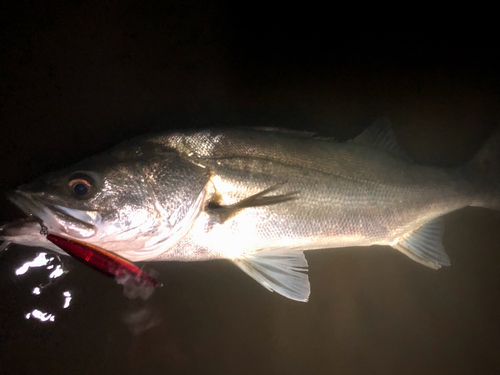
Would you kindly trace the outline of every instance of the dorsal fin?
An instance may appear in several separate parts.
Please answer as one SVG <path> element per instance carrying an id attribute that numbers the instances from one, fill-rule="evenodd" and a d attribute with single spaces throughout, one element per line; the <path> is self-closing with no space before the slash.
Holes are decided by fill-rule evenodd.
<path id="1" fill-rule="evenodd" d="M 294 137 L 307 138 L 318 140 L 333 142 L 337 142 L 336 141 L 335 137 L 329 136 L 325 136 L 321 135 L 316 132 L 307 131 L 299 130 L 293 130 L 284 128 L 272 127 L 241 127 L 241 129 L 248 129 L 256 131 L 274 133 L 292 136 Z"/>
<path id="2" fill-rule="evenodd" d="M 351 142 L 355 143 L 378 148 L 389 152 L 410 162 L 411 158 L 400 148 L 392 128 L 390 120 L 384 117 L 376 119 L 374 123 L 367 128 Z"/>

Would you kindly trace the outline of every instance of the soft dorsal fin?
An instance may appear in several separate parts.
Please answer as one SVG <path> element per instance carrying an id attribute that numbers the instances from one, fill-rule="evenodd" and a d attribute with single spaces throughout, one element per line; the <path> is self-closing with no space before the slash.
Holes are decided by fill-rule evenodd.
<path id="1" fill-rule="evenodd" d="M 401 238 L 393 247 L 406 255 L 412 259 L 422 264 L 434 269 L 438 269 L 442 266 L 450 266 L 450 261 L 448 256 L 446 253 L 442 244 L 442 236 L 444 229 L 444 221 L 442 217 L 439 217 L 428 222 L 414 232 L 411 232 Z"/>
<path id="2" fill-rule="evenodd" d="M 274 291 L 290 299 L 303 302 L 307 302 L 310 294 L 310 286 L 307 273 L 307 262 L 302 251 L 285 250 L 263 250 L 245 254 L 234 260 L 233 261 L 237 266 L 254 279 L 269 290 Z"/>
<path id="3" fill-rule="evenodd" d="M 393 131 L 390 120 L 384 117 L 376 119 L 374 123 L 367 128 L 358 136 L 353 141 L 353 142 L 367 146 L 376 147 L 385 150 L 406 160 L 411 162 L 411 159 L 400 147 Z"/>

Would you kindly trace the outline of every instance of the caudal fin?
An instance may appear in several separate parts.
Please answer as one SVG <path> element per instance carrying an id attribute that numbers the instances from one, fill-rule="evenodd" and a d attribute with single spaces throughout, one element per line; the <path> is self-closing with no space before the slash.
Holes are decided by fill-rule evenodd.
<path id="1" fill-rule="evenodd" d="M 476 180 L 480 184 L 481 196 L 477 204 L 476 205 L 497 210 L 500 210 L 500 130 L 498 130 L 488 141 L 472 160 L 468 163 L 467 167 Z"/>

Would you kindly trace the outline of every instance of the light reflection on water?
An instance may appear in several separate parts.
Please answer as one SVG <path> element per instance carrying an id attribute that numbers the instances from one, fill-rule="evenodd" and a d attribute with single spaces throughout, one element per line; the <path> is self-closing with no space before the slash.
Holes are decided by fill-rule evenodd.
<path id="1" fill-rule="evenodd" d="M 36 257 L 31 261 L 29 261 L 25 263 L 15 271 L 16 276 L 17 275 L 22 275 L 26 273 L 30 268 L 40 267 L 48 265 L 52 260 L 54 258 L 47 257 L 47 253 L 43 253 L 38 253 Z M 49 269 L 48 266 L 47 269 Z"/>
<path id="2" fill-rule="evenodd" d="M 55 270 L 49 275 L 49 278 L 54 279 L 60 277 L 64 272 L 64 271 L 61 266 L 62 265 L 57 265 Z M 48 266 L 51 268 L 52 268 L 52 266 Z"/>
<path id="3" fill-rule="evenodd" d="M 65 310 L 68 306 L 69 307 L 72 297 L 70 292 L 69 291 L 65 291 L 64 293 L 63 291 L 63 296 L 65 296 L 65 299 L 63 307 Z"/>
<path id="4" fill-rule="evenodd" d="M 27 261 L 15 270 L 15 275 L 22 277 L 32 271 L 39 272 L 42 270 L 51 270 L 47 277 L 48 279 L 46 283 L 42 283 L 32 289 L 32 294 L 38 296 L 42 295 L 45 288 L 54 283 L 54 281 L 67 273 L 69 271 L 64 269 L 62 261 L 58 255 L 54 255 L 44 252 L 40 252 L 31 260 Z M 35 307 L 31 312 L 29 312 L 24 315 L 26 319 L 35 319 L 41 322 L 54 322 L 56 317 L 55 312 L 45 312 Z M 62 294 L 64 301 L 62 307 L 64 309 L 69 308 L 72 296 L 70 291 L 64 291 Z"/>
<path id="5" fill-rule="evenodd" d="M 34 318 L 40 320 L 41 322 L 45 322 L 49 321 L 53 322 L 55 319 L 55 315 L 47 313 L 45 313 L 37 309 L 34 309 L 32 312 L 28 313 L 25 315 L 26 319 Z"/>
<path id="6" fill-rule="evenodd" d="M 14 272 L 17 277 L 23 279 L 23 283 L 30 283 L 30 277 L 37 279 L 36 286 L 29 288 L 34 299 L 28 308 L 31 312 L 22 312 L 26 320 L 36 320 L 42 323 L 55 322 L 58 314 L 61 310 L 69 308 L 73 300 L 73 293 L 69 290 L 57 291 L 57 281 L 70 271 L 64 267 L 63 260 L 59 255 L 45 252 L 40 252 L 24 261 L 21 265 L 14 268 Z M 123 294 L 131 300 L 128 308 L 121 313 L 121 320 L 127 327 L 130 332 L 135 336 L 161 324 L 161 320 L 158 311 L 148 301 L 156 288 L 146 283 L 139 283 L 132 277 L 128 276 L 114 280 L 123 287 Z M 51 303 L 48 308 L 43 302 L 52 301 L 56 294 L 55 303 Z M 155 271 L 150 270 L 151 275 L 157 276 Z"/>

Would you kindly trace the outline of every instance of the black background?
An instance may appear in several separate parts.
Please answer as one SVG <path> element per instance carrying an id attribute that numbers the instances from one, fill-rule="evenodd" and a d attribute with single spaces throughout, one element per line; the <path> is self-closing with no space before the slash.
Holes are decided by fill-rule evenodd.
<path id="1" fill-rule="evenodd" d="M 308 2 L 297 6 L 250 2 L 245 4 L 190 1 L 123 1 L 83 1 L 5 2 L 0 9 L 0 188 L 2 193 L 45 172 L 58 169 L 133 136 L 154 131 L 197 127 L 272 126 L 313 131 L 343 139 L 355 136 L 379 116 L 391 117 L 400 145 L 418 162 L 452 167 L 468 161 L 499 125 L 500 67 L 495 25 L 487 19 L 488 9 L 454 9 L 377 7 L 369 9 L 362 5 L 329 4 L 327 9 Z M 308 253 L 312 294 L 308 304 L 290 301 L 265 290 L 227 261 L 151 264 L 164 284 L 146 304 L 127 300 L 113 281 L 69 260 L 64 261 L 70 272 L 38 297 L 30 294 L 42 271 L 17 278 L 13 271 L 34 254 L 33 249 L 14 247 L 0 255 L 0 372 L 7 374 L 301 374 L 497 374 L 500 369 L 500 213 L 471 207 L 446 216 L 444 243 L 453 265 L 436 273 L 385 247 L 341 249 Z M 126 320 L 143 310 L 156 325 L 135 335 Z M 36 306 L 56 314 L 55 322 L 41 323 L 24 316 Z M 0 204 L 0 222 L 20 214 L 3 199 Z M 70 289 L 74 298 L 69 309 L 61 309 L 61 294 Z"/>

